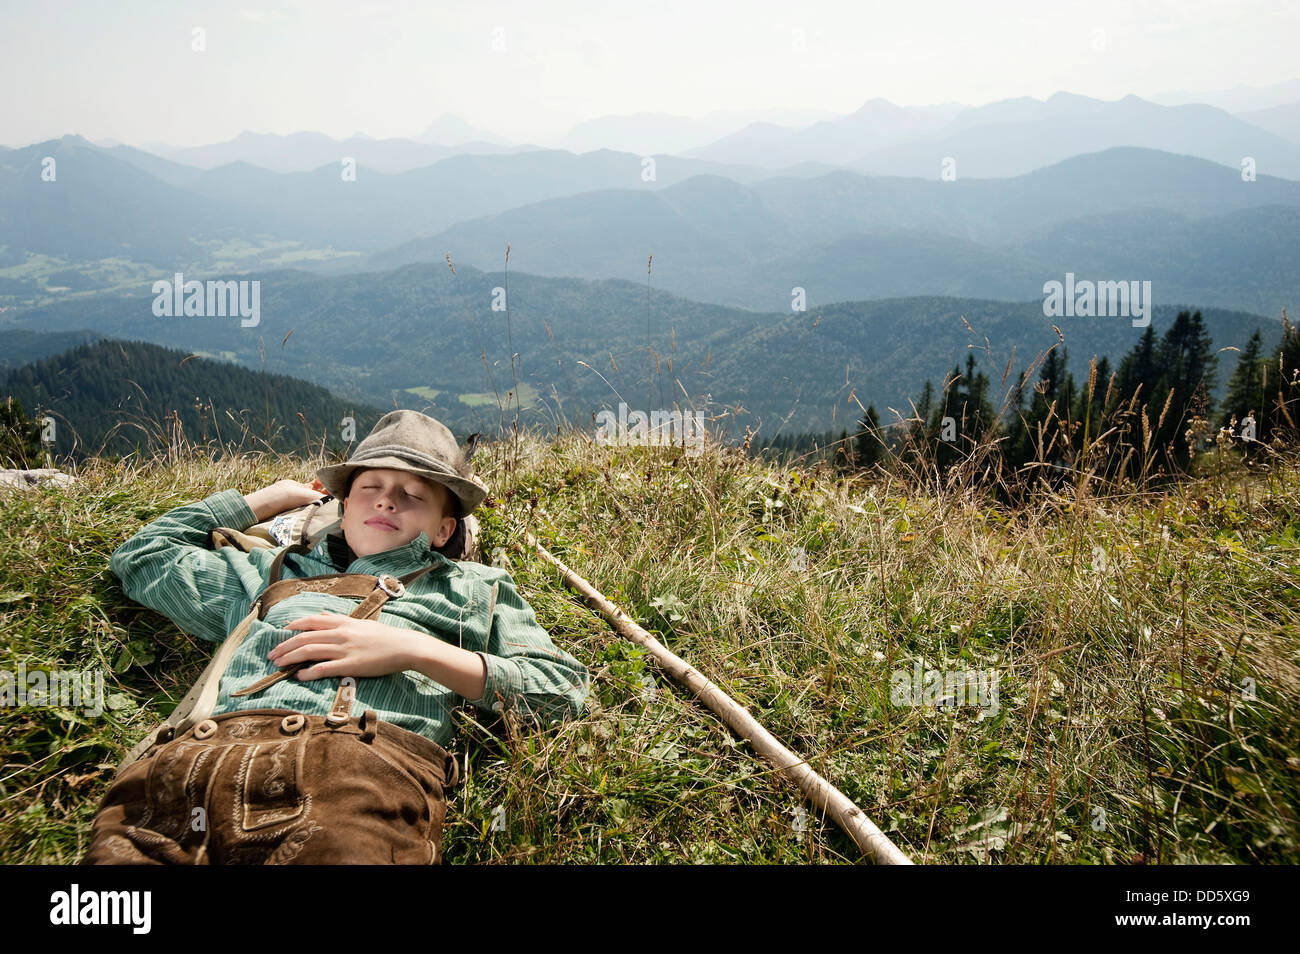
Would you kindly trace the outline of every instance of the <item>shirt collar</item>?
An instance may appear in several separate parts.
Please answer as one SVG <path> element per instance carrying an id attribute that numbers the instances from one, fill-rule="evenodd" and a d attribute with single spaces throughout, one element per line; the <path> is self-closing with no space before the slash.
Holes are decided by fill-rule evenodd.
<path id="1" fill-rule="evenodd" d="M 415 565 L 421 568 L 433 562 L 455 566 L 455 562 L 431 546 L 427 532 L 421 531 L 415 538 L 403 545 L 363 557 L 358 557 L 347 542 L 342 533 L 328 533 L 318 547 L 333 565 L 345 572 L 357 561 L 366 561 L 392 572 Z"/>
<path id="2" fill-rule="evenodd" d="M 333 566 L 344 570 L 356 560 L 356 556 L 341 532 L 336 533 L 327 533 L 317 548 L 328 560 Z"/>

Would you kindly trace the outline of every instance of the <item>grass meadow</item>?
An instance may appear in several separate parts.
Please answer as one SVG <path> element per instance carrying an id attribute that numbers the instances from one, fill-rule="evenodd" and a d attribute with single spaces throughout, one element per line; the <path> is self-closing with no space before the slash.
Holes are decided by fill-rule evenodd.
<path id="1" fill-rule="evenodd" d="M 854 863 L 862 860 L 854 842 L 655 666 L 642 648 L 617 636 L 523 541 L 526 530 L 728 694 L 851 799 L 917 863 L 1294 863 L 1300 860 L 1300 482 L 1293 458 L 1247 469 L 1227 447 L 1198 456 L 1195 476 L 1104 491 L 1086 479 L 1004 506 L 969 481 L 929 482 L 898 473 L 842 474 L 824 465 L 776 464 L 712 443 L 698 456 L 673 448 L 604 445 L 572 432 L 549 440 L 530 434 L 481 446 L 474 463 L 494 493 L 480 513 L 482 554 L 504 549 L 511 573 L 553 638 L 592 669 L 592 691 L 583 718 L 544 728 L 479 722 L 468 705 L 457 713 L 456 753 L 469 752 L 469 780 L 451 799 L 444 839 L 448 863 Z M 6 667 L 103 670 L 108 708 L 98 719 L 57 706 L 0 708 L 0 863 L 69 863 L 83 854 L 93 814 L 123 752 L 167 714 L 204 666 L 209 648 L 123 595 L 107 564 L 116 546 L 162 512 L 232 486 L 246 493 L 285 477 L 310 480 L 323 461 L 256 454 L 216 457 L 184 443 L 146 463 L 90 459 L 70 487 L 0 492 L 0 619 Z M 911 704 L 895 690 L 901 674 L 929 671 L 991 675 L 997 704 Z"/>

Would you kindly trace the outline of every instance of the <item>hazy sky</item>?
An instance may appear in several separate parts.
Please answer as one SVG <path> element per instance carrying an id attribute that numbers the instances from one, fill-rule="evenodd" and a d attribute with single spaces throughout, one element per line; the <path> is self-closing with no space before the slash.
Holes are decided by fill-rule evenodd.
<path id="1" fill-rule="evenodd" d="M 491 2 L 487 0 L 296 0 L 248 2 L 0 0 L 0 142 L 16 146 L 72 133 L 139 144 L 151 140 L 189 146 L 228 139 L 244 130 L 283 133 L 310 129 L 342 138 L 359 131 L 378 138 L 415 135 L 446 112 L 508 139 L 546 145 L 585 118 L 648 111 L 698 116 L 723 108 L 807 107 L 847 114 L 877 95 L 906 106 L 955 101 L 976 104 L 1023 94 L 1043 98 L 1060 89 L 1102 98 L 1273 84 L 1300 75 L 1294 51 L 1300 35 L 1300 0 L 924 0 L 920 2 L 745 0 Z M 203 28 L 206 50 L 195 51 L 194 28 Z"/>

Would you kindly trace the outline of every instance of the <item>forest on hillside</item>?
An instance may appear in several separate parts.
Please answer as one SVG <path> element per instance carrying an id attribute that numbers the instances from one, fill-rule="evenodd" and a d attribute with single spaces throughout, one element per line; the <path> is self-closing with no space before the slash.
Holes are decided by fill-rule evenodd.
<path id="1" fill-rule="evenodd" d="M 234 452 L 256 448 L 288 453 L 327 450 L 340 454 L 349 442 L 362 438 L 384 412 L 368 405 L 346 402 L 318 386 L 286 375 L 264 373 L 143 342 L 102 339 L 11 369 L 0 385 L 9 405 L 0 409 L 9 439 L 0 449 L 0 466 L 43 466 L 44 457 L 77 460 L 90 456 L 150 455 L 184 441 Z"/>

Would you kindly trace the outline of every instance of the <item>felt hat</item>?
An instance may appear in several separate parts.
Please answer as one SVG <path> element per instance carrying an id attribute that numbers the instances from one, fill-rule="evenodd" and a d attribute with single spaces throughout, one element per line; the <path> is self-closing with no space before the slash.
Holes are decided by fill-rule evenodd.
<path id="1" fill-rule="evenodd" d="M 341 500 L 348 487 L 351 476 L 359 469 L 392 469 L 410 472 L 447 487 L 459 500 L 463 515 L 467 516 L 480 505 L 488 493 L 488 489 L 472 472 L 468 454 L 459 447 L 452 432 L 439 421 L 415 410 L 400 409 L 385 414 L 357 447 L 347 462 L 319 468 L 317 475 L 331 495 Z"/>

